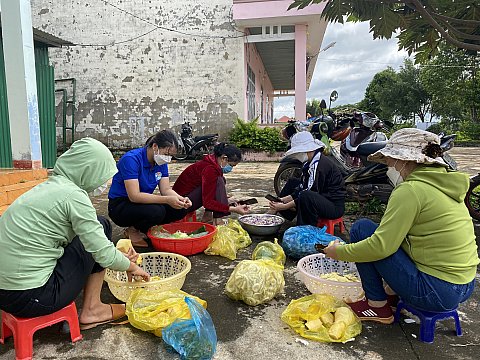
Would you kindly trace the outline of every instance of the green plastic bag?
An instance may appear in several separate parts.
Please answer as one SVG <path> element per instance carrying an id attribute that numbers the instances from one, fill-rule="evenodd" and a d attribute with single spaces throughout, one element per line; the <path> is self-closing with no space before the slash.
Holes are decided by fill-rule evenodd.
<path id="1" fill-rule="evenodd" d="M 360 334 L 362 327 L 361 322 L 349 307 L 342 301 L 328 294 L 313 294 L 296 300 L 292 300 L 281 316 L 282 321 L 289 325 L 293 330 L 303 337 L 312 340 L 324 342 L 344 342 Z"/>
<path id="2" fill-rule="evenodd" d="M 252 243 L 251 239 L 248 233 L 243 229 L 238 221 L 230 218 L 226 225 L 221 225 L 217 226 L 217 231 L 212 241 L 204 252 L 208 255 L 219 255 L 227 258 L 234 261 L 236 258 L 237 251 L 248 246 Z"/>
<path id="3" fill-rule="evenodd" d="M 185 301 L 185 297 L 191 297 L 201 304 L 204 308 L 208 307 L 206 301 L 179 290 L 159 291 L 151 291 L 142 288 L 133 291 L 130 296 L 126 304 L 126 314 L 131 325 L 141 330 L 153 333 L 160 338 L 162 334 L 162 329 L 168 326 L 178 319 L 191 319 L 189 307 Z"/>

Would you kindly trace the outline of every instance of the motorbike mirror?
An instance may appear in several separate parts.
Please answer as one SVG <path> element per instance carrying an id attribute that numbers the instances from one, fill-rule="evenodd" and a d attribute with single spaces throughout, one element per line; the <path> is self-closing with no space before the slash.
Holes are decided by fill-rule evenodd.
<path id="1" fill-rule="evenodd" d="M 330 102 L 335 102 L 338 98 L 338 92 L 335 90 L 333 90 L 330 95 Z"/>
<path id="2" fill-rule="evenodd" d="M 321 109 L 325 109 L 327 108 L 326 103 L 324 99 L 322 99 L 320 103 L 320 107 Z"/>
<path id="3" fill-rule="evenodd" d="M 384 120 L 383 122 L 387 127 L 391 128 L 395 125 L 393 123 L 387 120 Z"/>

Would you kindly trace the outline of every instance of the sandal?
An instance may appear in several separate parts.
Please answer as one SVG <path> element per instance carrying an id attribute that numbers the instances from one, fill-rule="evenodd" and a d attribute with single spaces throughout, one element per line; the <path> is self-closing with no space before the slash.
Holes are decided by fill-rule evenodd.
<path id="1" fill-rule="evenodd" d="M 140 231 L 133 227 L 130 227 L 124 230 L 124 236 L 129 238 L 132 242 L 132 246 L 135 248 L 148 248 L 149 246 L 148 242 L 145 239 L 145 235 L 143 235 Z"/>
<path id="2" fill-rule="evenodd" d="M 111 322 L 119 319 L 125 316 L 125 305 L 121 304 L 109 304 L 111 308 L 112 314 L 112 318 L 108 320 L 89 323 L 80 323 L 80 330 L 86 330 L 94 328 L 100 325 L 111 323 Z"/>

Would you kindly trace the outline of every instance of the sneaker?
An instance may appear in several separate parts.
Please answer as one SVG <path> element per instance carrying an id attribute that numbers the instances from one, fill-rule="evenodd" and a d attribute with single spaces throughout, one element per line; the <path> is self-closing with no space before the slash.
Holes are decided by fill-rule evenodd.
<path id="1" fill-rule="evenodd" d="M 384 324 L 391 324 L 394 322 L 394 318 L 392 310 L 389 304 L 387 304 L 381 307 L 371 307 L 368 303 L 368 299 L 363 299 L 363 300 L 348 304 L 360 320 L 367 321 L 373 321 L 378 322 Z"/>

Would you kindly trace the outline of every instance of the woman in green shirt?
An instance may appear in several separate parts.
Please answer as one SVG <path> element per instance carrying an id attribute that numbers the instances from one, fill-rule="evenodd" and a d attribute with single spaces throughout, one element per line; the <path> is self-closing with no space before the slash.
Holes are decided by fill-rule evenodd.
<path id="1" fill-rule="evenodd" d="M 447 311 L 455 308 L 469 297 L 473 290 L 477 266 L 479 262 L 472 220 L 464 203 L 464 198 L 469 186 L 469 178 L 466 174 L 449 170 L 441 156 L 440 139 L 435 134 L 417 129 L 409 128 L 395 132 L 385 147 L 370 156 L 369 160 L 386 164 L 389 168 L 387 174 L 395 188 L 379 225 L 367 219 L 362 219 L 353 224 L 350 234 L 350 244 L 342 245 L 336 242 L 324 250 L 327 256 L 339 260 L 355 262 L 361 278 L 366 299 L 349 304 L 361 320 L 370 320 L 388 324 L 394 320 L 390 305 L 395 305 L 399 295 L 407 304 L 428 311 Z M 384 281 L 388 286 L 384 290 Z"/>

